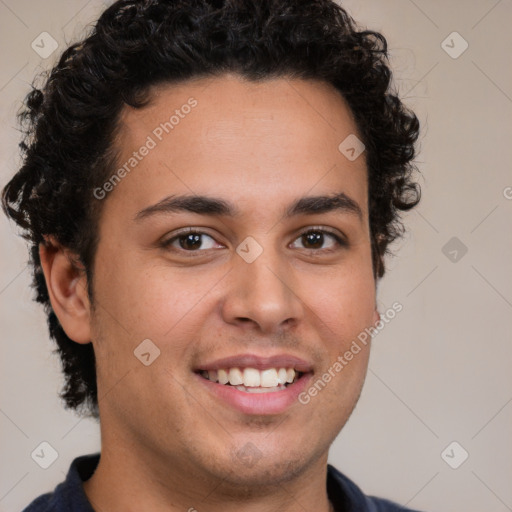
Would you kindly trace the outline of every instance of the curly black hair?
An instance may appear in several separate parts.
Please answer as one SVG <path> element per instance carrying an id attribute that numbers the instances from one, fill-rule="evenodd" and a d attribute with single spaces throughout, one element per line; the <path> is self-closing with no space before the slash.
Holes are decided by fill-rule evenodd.
<path id="1" fill-rule="evenodd" d="M 125 105 L 139 109 L 148 103 L 152 86 L 233 72 L 249 80 L 258 81 L 276 77 L 314 79 L 332 84 L 348 102 L 366 149 L 369 193 L 368 197 L 373 269 L 376 280 L 384 275 L 384 257 L 391 242 L 405 232 L 399 214 L 419 204 L 421 189 L 412 176 L 418 170 L 413 162 L 420 124 L 415 114 L 403 104 L 393 88 L 386 39 L 378 32 L 360 29 L 344 9 L 331 0 L 120 0 L 105 10 L 86 38 L 66 49 L 53 69 L 43 77 L 42 87 L 33 86 L 18 117 L 24 136 L 21 145 L 23 165 L 2 191 L 2 208 L 22 229 L 22 236 L 29 241 L 35 300 L 44 305 L 51 337 L 56 341 L 66 381 L 60 396 L 66 407 L 99 419 L 94 350 L 92 345 L 73 342 L 63 330 L 51 306 L 39 255 L 39 244 L 46 244 L 48 235 L 73 252 L 87 276 L 89 298 L 93 304 L 93 267 L 102 202 L 94 198 L 92 191 L 107 180 L 115 166 L 113 143 L 120 114 Z"/>

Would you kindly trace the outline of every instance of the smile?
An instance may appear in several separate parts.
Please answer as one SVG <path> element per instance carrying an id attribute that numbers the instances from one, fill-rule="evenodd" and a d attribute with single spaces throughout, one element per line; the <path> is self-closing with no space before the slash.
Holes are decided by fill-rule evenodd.
<path id="1" fill-rule="evenodd" d="M 212 382 L 227 386 L 235 387 L 237 390 L 248 393 L 270 393 L 285 390 L 287 386 L 295 382 L 301 377 L 302 373 L 292 368 L 271 368 L 260 370 L 253 368 L 241 368 L 235 367 L 226 369 L 212 370 L 204 370 L 199 373 L 202 377 Z"/>
<path id="2" fill-rule="evenodd" d="M 306 360 L 291 354 L 259 355 L 246 353 L 221 358 L 198 364 L 194 370 L 197 381 L 211 400 L 223 408 L 227 408 L 246 415 L 278 415 L 290 410 L 293 406 L 299 402 L 298 397 L 308 386 L 314 374 L 314 369 L 312 364 Z"/>

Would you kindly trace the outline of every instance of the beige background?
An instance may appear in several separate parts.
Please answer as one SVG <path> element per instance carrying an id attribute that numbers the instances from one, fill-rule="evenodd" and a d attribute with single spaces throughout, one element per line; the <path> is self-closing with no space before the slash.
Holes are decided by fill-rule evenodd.
<path id="1" fill-rule="evenodd" d="M 422 174 L 423 198 L 420 209 L 404 217 L 410 233 L 395 248 L 398 256 L 388 260 L 389 272 L 378 288 L 382 312 L 398 300 L 404 309 L 375 339 L 365 389 L 354 414 L 332 447 L 330 461 L 371 494 L 387 497 L 414 508 L 432 511 L 503 512 L 512 510 L 512 346 L 509 326 L 512 315 L 512 140 L 511 0 L 386 0 L 350 0 L 343 3 L 360 24 L 383 32 L 388 39 L 397 86 L 421 119 L 423 131 L 418 162 Z M 14 235 L 14 227 L 2 216 L 0 221 L 1 253 L 0 280 L 2 362 L 1 367 L 0 424 L 1 433 L 0 511 L 19 511 L 39 494 L 52 490 L 64 477 L 73 457 L 100 450 L 99 426 L 64 410 L 56 395 L 62 384 L 59 363 L 48 338 L 44 314 L 31 299 L 25 243 Z M 14 116 L 34 74 L 48 67 L 64 47 L 78 38 L 106 4 L 98 0 L 0 0 L 0 42 L 2 53 L 0 72 L 0 183 L 3 187 L 16 168 L 18 135 Z M 44 471 L 29 456 L 42 441 L 48 441 L 60 454 L 54 464 Z M 56 52 L 44 60 L 31 48 L 31 42 L 45 30 L 60 44 Z M 470 46 L 457 58 L 450 57 L 441 44 L 455 30 Z M 464 448 L 470 456 L 458 469 L 452 469 L 440 455 L 453 440 L 463 448 L 448 449 L 449 462 L 457 461 Z M 454 236 L 469 249 L 454 263 L 445 245 Z M 462 49 L 459 35 L 447 39 L 452 53 Z"/>

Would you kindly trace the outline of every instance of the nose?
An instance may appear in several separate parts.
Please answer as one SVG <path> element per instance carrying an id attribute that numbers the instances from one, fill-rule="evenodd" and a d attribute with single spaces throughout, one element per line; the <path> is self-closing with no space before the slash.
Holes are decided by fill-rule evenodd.
<path id="1" fill-rule="evenodd" d="M 299 322 L 303 315 L 304 307 L 293 268 L 286 264 L 284 257 L 271 249 L 265 249 L 251 264 L 235 253 L 233 260 L 233 267 L 227 277 L 226 292 L 222 306 L 222 315 L 225 322 L 246 329 L 258 329 L 264 334 L 278 333 L 283 330 L 292 328 Z"/>

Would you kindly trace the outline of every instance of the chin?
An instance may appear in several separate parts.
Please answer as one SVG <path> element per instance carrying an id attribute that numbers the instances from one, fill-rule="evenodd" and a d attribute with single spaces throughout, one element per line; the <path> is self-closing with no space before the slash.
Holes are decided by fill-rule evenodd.
<path id="1" fill-rule="evenodd" d="M 220 492 L 233 497 L 248 497 L 252 494 L 260 493 L 262 488 L 278 487 L 283 484 L 298 477 L 315 463 L 319 457 L 309 453 L 291 453 L 288 449 L 287 453 L 277 453 L 269 449 L 267 454 L 255 450 L 255 446 L 249 442 L 237 452 L 232 453 L 231 460 L 226 461 L 224 467 L 219 467 L 219 462 L 210 468 L 211 473 L 224 481 Z"/>

